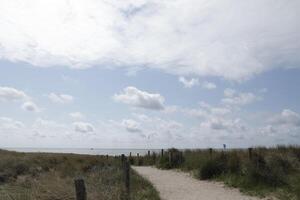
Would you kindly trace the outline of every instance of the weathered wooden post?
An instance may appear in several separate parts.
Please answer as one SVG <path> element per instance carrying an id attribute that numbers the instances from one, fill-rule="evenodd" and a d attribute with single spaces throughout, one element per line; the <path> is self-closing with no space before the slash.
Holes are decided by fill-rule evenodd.
<path id="1" fill-rule="evenodd" d="M 108 157 L 110 156 L 106 155 L 106 159 L 110 158 Z"/>
<path id="2" fill-rule="evenodd" d="M 150 150 L 148 150 L 148 157 L 150 157 Z"/>
<path id="3" fill-rule="evenodd" d="M 173 159 L 172 158 L 173 156 L 171 151 L 169 151 L 169 164 L 171 168 L 172 166 L 172 161 Z"/>
<path id="4" fill-rule="evenodd" d="M 132 152 L 130 152 L 129 156 L 131 159 L 132 153 Z"/>
<path id="5" fill-rule="evenodd" d="M 137 152 L 137 164 L 139 167 L 140 163 L 139 152 L 138 154 Z"/>
<path id="6" fill-rule="evenodd" d="M 210 159 L 212 159 L 212 150 L 213 152 L 212 148 L 209 148 Z"/>
<path id="7" fill-rule="evenodd" d="M 74 183 L 75 183 L 76 196 L 76 200 L 87 200 L 87 197 L 85 184 L 83 179 L 79 178 L 80 179 L 75 179 Z"/>
<path id="8" fill-rule="evenodd" d="M 164 155 L 164 151 L 165 150 L 161 149 L 161 157 L 165 156 Z"/>
<path id="9" fill-rule="evenodd" d="M 129 200 L 130 198 L 130 165 L 129 161 L 125 161 L 124 167 L 124 171 L 125 185 L 126 195 L 126 199 Z"/>
<path id="10" fill-rule="evenodd" d="M 248 148 L 249 159 L 252 160 L 252 152 L 253 148 Z"/>
<path id="11" fill-rule="evenodd" d="M 123 153 L 121 156 L 121 162 L 124 167 L 125 158 L 125 155 Z"/>

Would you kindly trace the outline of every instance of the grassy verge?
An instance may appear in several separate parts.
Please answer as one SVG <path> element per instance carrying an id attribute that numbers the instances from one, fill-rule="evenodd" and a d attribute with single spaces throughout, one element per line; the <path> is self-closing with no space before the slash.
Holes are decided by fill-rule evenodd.
<path id="1" fill-rule="evenodd" d="M 186 150 L 182 153 L 176 149 L 169 149 L 169 151 L 165 153 L 163 157 L 158 156 L 156 160 L 153 164 L 160 168 L 167 169 L 175 168 L 192 172 L 197 178 L 207 180 L 216 180 L 223 181 L 227 186 L 239 188 L 243 192 L 248 194 L 262 197 L 271 195 L 284 200 L 291 199 L 300 200 L 300 148 L 293 146 L 279 146 L 275 148 L 265 148 L 263 147 L 253 148 L 250 155 L 248 149 L 242 149 L 221 151 L 199 150 Z M 148 158 L 139 158 L 143 160 Z"/>
<path id="2" fill-rule="evenodd" d="M 0 199 L 33 200 L 75 200 L 74 178 L 79 177 L 83 177 L 87 188 L 88 200 L 95 200 L 100 199 L 113 200 L 124 199 L 124 186 L 123 171 L 121 167 L 120 160 L 113 157 L 93 156 L 85 155 L 63 154 L 35 153 L 19 153 L 0 150 Z M 151 184 L 136 174 L 132 170 L 131 177 L 131 199 L 136 200 L 140 200 L 144 199 L 151 200 L 159 200 L 158 194 Z"/>

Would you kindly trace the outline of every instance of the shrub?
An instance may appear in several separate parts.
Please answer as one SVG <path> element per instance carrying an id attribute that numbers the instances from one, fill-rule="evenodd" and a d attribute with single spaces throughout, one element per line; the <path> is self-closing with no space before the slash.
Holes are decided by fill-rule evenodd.
<path id="1" fill-rule="evenodd" d="M 138 163 L 137 162 L 138 166 L 142 166 L 144 162 L 142 157 L 140 157 L 140 159 L 139 157 L 137 161 Z"/>
<path id="2" fill-rule="evenodd" d="M 259 154 L 255 154 L 252 161 L 247 164 L 247 175 L 250 181 L 256 183 L 262 183 L 271 186 L 276 187 L 282 185 L 286 183 L 285 177 L 286 177 L 285 173 L 285 169 L 282 165 L 282 161 L 276 157 L 272 156 L 266 160 L 263 156 Z"/>
<path id="3" fill-rule="evenodd" d="M 164 156 L 162 157 L 160 157 L 158 162 L 157 165 L 158 168 L 166 169 L 170 169 L 171 168 L 168 157 Z"/>
<path id="4" fill-rule="evenodd" d="M 28 165 L 27 165 L 24 163 L 20 163 L 16 164 L 14 168 L 16 175 L 22 175 L 27 173 L 28 171 L 29 173 L 29 169 Z"/>
<path id="5" fill-rule="evenodd" d="M 238 153 L 233 152 L 235 153 L 233 153 L 229 156 L 227 164 L 229 172 L 234 173 L 239 173 L 241 168 L 241 161 L 238 155 L 236 154 Z"/>
<path id="6" fill-rule="evenodd" d="M 134 158 L 133 157 L 129 157 L 129 161 L 130 165 L 133 165 L 134 163 Z"/>
<path id="7" fill-rule="evenodd" d="M 212 160 L 208 160 L 206 163 L 204 163 L 200 169 L 200 179 L 204 180 L 213 178 L 221 174 L 225 171 L 224 163 L 219 161 L 216 159 Z"/>

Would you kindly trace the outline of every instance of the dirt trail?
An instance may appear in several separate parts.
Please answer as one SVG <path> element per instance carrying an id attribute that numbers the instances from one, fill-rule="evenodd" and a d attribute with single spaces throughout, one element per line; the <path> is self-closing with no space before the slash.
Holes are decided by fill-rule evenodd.
<path id="1" fill-rule="evenodd" d="M 131 167 L 138 173 L 150 181 L 159 192 L 162 200 L 258 200 L 259 198 L 245 196 L 238 191 L 238 189 L 227 188 L 221 183 L 214 182 L 208 181 L 204 181 L 198 180 L 192 177 L 187 173 L 181 172 L 177 172 L 173 170 L 162 170 L 152 167 Z"/>

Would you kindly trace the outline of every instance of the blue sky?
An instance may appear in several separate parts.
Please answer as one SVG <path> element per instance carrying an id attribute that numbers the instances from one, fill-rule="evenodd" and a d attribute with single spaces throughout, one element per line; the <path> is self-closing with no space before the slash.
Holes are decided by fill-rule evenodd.
<path id="1" fill-rule="evenodd" d="M 33 0 L 26 2 L 2 0 L 0 8 L 0 26 L 2 30 L 0 36 L 0 147 L 87 147 L 110 148 L 157 148 L 174 146 L 180 148 L 221 147 L 224 142 L 230 147 L 246 147 L 255 145 L 300 144 L 300 95 L 299 91 L 300 79 L 300 45 L 298 15 L 299 2 L 295 1 L 288 2 L 271 0 L 263 2 L 259 1 L 238 2 L 234 1 L 151 1 L 87 1 L 47 1 L 41 2 Z"/>

